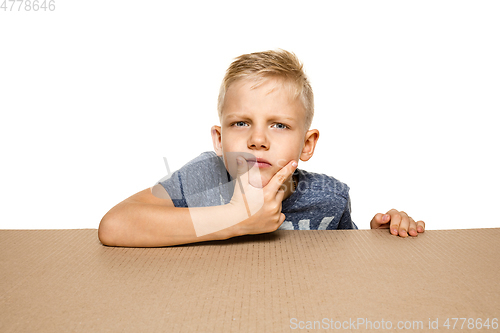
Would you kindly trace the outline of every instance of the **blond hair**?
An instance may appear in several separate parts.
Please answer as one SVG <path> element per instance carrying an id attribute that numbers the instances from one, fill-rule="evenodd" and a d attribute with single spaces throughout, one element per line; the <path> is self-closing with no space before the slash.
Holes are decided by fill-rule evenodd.
<path id="1" fill-rule="evenodd" d="M 266 78 L 273 77 L 281 78 L 290 83 L 294 99 L 299 97 L 302 102 L 306 112 L 305 127 L 307 131 L 310 128 L 314 113 L 314 98 L 312 89 L 308 79 L 303 70 L 303 65 L 294 54 L 285 50 L 279 49 L 273 52 L 273 50 L 242 55 L 236 58 L 231 64 L 227 70 L 220 89 L 218 100 L 218 111 L 219 119 L 222 119 L 222 111 L 224 106 L 225 96 L 229 86 L 237 80 L 249 78 L 257 80 L 257 84 L 251 88 L 257 87 L 262 80 Z"/>

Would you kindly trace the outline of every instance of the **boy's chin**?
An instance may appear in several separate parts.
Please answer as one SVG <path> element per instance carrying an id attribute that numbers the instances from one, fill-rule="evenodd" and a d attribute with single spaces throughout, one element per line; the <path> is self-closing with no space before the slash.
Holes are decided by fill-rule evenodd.
<path id="1" fill-rule="evenodd" d="M 252 179 L 250 176 L 249 183 L 250 185 L 256 188 L 262 188 L 264 187 L 269 183 L 270 179 L 265 179 L 267 178 L 262 177 L 259 179 Z"/>

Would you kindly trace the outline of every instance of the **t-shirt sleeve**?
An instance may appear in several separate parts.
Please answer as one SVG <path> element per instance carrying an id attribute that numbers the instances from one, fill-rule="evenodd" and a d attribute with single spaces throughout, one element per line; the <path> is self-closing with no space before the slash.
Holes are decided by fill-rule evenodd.
<path id="1" fill-rule="evenodd" d="M 175 207 L 187 207 L 187 204 L 182 184 L 181 171 L 176 171 L 167 179 L 159 182 L 165 189 L 169 195 Z"/>
<path id="2" fill-rule="evenodd" d="M 348 199 L 343 213 L 339 223 L 338 225 L 338 229 L 358 229 L 355 223 L 352 221 L 351 216 L 351 205 L 350 196 L 348 196 Z"/>
<path id="3" fill-rule="evenodd" d="M 169 176 L 157 182 L 162 185 L 170 196 L 175 207 L 199 207 L 216 206 L 228 203 L 232 195 L 233 188 L 223 162 L 214 152 L 206 152 L 192 160 Z"/>

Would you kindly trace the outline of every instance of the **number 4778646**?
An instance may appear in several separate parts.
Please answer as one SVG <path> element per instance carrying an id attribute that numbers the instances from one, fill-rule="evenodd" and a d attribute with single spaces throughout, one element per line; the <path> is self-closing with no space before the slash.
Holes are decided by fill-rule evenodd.
<path id="1" fill-rule="evenodd" d="M 40 4 L 40 0 L 3 0 L 0 6 L 0 10 L 7 11 L 15 11 L 17 6 L 17 11 L 55 11 L 55 0 L 43 0 Z"/>

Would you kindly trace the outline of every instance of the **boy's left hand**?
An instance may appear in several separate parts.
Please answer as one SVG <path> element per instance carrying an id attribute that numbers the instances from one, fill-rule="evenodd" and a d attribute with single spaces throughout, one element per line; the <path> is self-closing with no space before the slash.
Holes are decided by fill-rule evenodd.
<path id="1" fill-rule="evenodd" d="M 381 229 L 390 228 L 390 232 L 394 235 L 398 235 L 402 237 L 406 237 L 409 235 L 414 237 L 419 235 L 417 234 L 425 232 L 425 221 L 420 221 L 416 222 L 403 211 L 399 211 L 395 209 L 392 209 L 385 214 L 378 213 L 374 217 L 370 223 L 370 229 Z"/>

